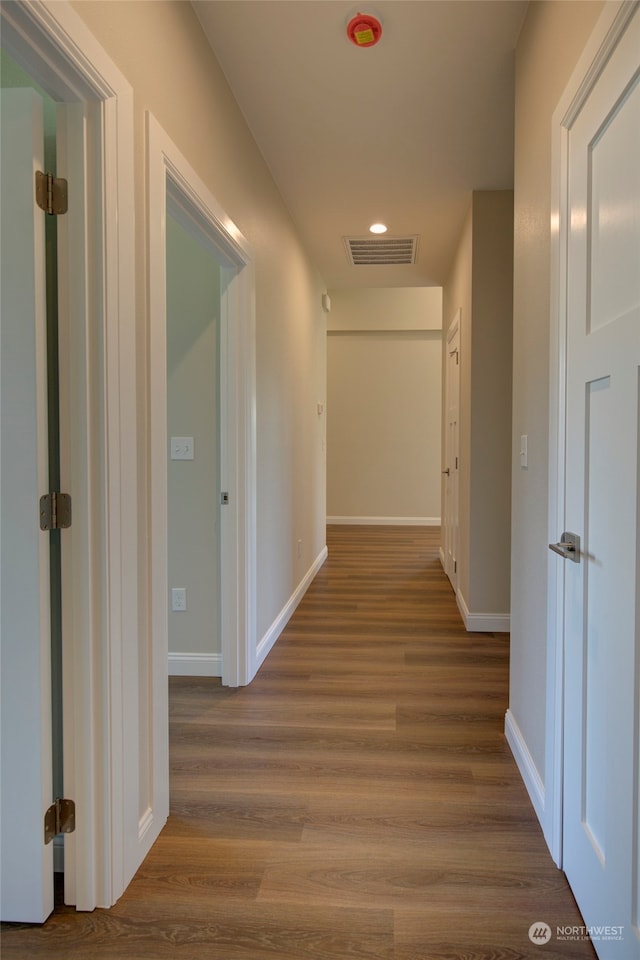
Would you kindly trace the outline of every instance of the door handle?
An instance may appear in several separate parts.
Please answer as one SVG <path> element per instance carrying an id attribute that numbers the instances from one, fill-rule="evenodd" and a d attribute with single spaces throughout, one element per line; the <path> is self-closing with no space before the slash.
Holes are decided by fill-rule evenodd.
<path id="1" fill-rule="evenodd" d="M 450 469 L 448 468 L 445 470 L 443 470 L 441 471 L 443 475 L 445 475 L 449 476 L 450 474 Z"/>
<path id="2" fill-rule="evenodd" d="M 549 545 L 550 549 L 565 559 L 569 559 L 576 563 L 580 563 L 580 537 L 576 534 L 565 531 L 562 535 L 561 542 Z"/>

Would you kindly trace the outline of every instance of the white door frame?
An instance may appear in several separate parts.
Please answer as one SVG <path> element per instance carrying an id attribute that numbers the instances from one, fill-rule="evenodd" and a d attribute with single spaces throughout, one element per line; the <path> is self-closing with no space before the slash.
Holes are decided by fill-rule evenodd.
<path id="1" fill-rule="evenodd" d="M 221 320 L 219 361 L 220 395 L 220 465 L 221 489 L 229 492 L 229 504 L 221 507 L 220 526 L 221 550 L 220 600 L 221 612 L 222 682 L 232 687 L 249 683 L 256 673 L 256 440 L 254 274 L 252 251 L 247 242 L 152 114 L 147 112 L 147 150 L 150 346 L 149 363 L 151 438 L 151 536 L 154 690 L 156 731 L 165 731 L 167 714 L 166 693 L 168 664 L 167 421 L 166 310 L 166 223 L 167 195 L 185 228 L 206 241 L 221 268 Z M 167 770 L 168 759 L 158 760 L 158 771 Z"/>
<path id="2" fill-rule="evenodd" d="M 566 312 L 567 230 L 569 202 L 568 167 L 568 144 L 571 127 L 639 4 L 620 0 L 606 5 L 559 102 L 552 119 L 551 257 L 550 360 L 550 413 L 548 542 L 556 542 L 564 529 L 565 499 L 565 417 L 567 316 Z M 562 866 L 564 653 L 564 565 L 557 562 L 550 553 L 548 567 L 547 663 L 546 702 L 545 780 L 543 830 L 555 864 Z"/>
<path id="3" fill-rule="evenodd" d="M 61 296 L 65 309 L 65 343 L 69 388 L 61 400 L 63 417 L 71 418 L 67 438 L 67 492 L 72 492 L 74 523 L 63 546 L 65 793 L 77 802 L 77 833 L 65 837 L 65 897 L 81 910 L 112 905 L 122 893 L 139 861 L 138 800 L 138 705 L 137 482 L 135 282 L 134 208 L 133 97 L 131 87 L 66 0 L 50 3 L 34 1 L 1 5 L 2 45 L 54 99 L 66 104 L 59 110 L 69 160 L 82 167 L 83 202 L 75 206 L 62 230 L 69 273 L 61 277 Z"/>

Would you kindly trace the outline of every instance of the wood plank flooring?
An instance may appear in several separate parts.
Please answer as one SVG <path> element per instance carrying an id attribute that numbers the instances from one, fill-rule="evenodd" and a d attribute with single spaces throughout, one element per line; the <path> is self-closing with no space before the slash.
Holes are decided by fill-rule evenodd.
<path id="1" fill-rule="evenodd" d="M 329 527 L 329 557 L 252 686 L 237 690 L 223 689 L 217 680 L 171 679 L 171 815 L 165 830 L 117 906 L 83 915 L 61 906 L 42 928 L 8 924 L 2 931 L 2 960 L 146 960 L 542 960 L 595 960 L 592 945 L 578 940 L 534 945 L 527 935 L 532 923 L 543 920 L 553 928 L 583 923 L 563 874 L 554 867 L 502 731 L 508 696 L 508 636 L 466 633 L 438 559 L 438 531 L 429 528 Z"/>

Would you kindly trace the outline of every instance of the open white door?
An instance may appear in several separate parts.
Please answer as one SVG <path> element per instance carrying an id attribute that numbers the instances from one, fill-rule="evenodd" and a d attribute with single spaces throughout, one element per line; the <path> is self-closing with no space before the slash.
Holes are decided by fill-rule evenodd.
<path id="1" fill-rule="evenodd" d="M 142 629 L 138 551 L 143 525 L 139 508 L 137 411 L 138 330 L 135 303 L 136 271 L 134 205 L 134 116 L 132 88 L 68 1 L 31 0 L 27 3 L 0 3 L 2 46 L 57 103 L 56 134 L 57 174 L 69 180 L 69 211 L 58 223 L 59 338 L 60 354 L 61 486 L 73 499 L 73 525 L 62 538 L 64 792 L 76 805 L 76 831 L 65 837 L 65 901 L 83 910 L 111 906 L 121 895 L 166 820 L 166 808 L 154 794 L 156 735 L 151 721 L 156 703 L 150 675 L 155 658 L 152 631 Z M 19 276 L 6 254 L 16 255 L 15 218 L 2 195 L 3 325 L 7 316 L 5 275 Z M 3 552 L 5 548 L 4 468 L 18 462 L 16 439 L 5 442 L 5 346 L 2 330 L 2 388 Z M 30 815 L 21 801 L 19 818 L 3 813 L 3 831 L 22 830 Z M 35 711 L 41 704 L 43 723 L 48 720 L 48 709 L 38 693 L 15 693 Z M 32 583 L 19 592 L 33 608 L 38 587 Z M 2 733 L 20 726 L 9 705 Z M 16 192 L 3 154 L 3 185 Z M 25 489 L 31 478 L 23 461 L 20 466 Z M 3 609 L 12 587 L 2 580 Z M 31 145 L 27 157 L 29 184 L 33 181 Z M 17 142 L 3 131 L 2 148 Z M 28 784 L 20 783 L 21 798 L 28 795 Z M 30 372 L 26 362 L 19 371 L 22 378 Z M 12 685 L 11 674 L 3 674 L 3 684 Z M 10 885 L 16 880 L 8 865 Z"/>
<path id="2" fill-rule="evenodd" d="M 44 815 L 52 800 L 49 534 L 39 530 L 38 498 L 48 491 L 48 462 L 46 384 L 46 329 L 44 212 L 35 205 L 35 171 L 43 168 L 42 99 L 31 89 L 2 90 L 1 94 L 1 309 L 0 332 L 1 366 L 0 378 L 1 428 L 1 590 L 0 613 L 1 698 L 1 920 L 6 921 L 43 922 L 53 909 L 53 844 L 44 842 Z"/>
<path id="3" fill-rule="evenodd" d="M 594 945 L 601 960 L 629 960 L 640 956 L 639 920 L 640 908 L 639 868 L 640 848 L 638 721 L 638 528 L 640 311 L 640 12 L 638 8 L 614 50 L 608 53 L 596 82 L 568 125 L 567 288 L 567 385 L 565 533 L 560 542 L 569 543 L 573 533 L 580 537 L 580 547 L 553 547 L 564 554 L 565 669 L 563 865 L 587 926 L 593 928 Z"/>

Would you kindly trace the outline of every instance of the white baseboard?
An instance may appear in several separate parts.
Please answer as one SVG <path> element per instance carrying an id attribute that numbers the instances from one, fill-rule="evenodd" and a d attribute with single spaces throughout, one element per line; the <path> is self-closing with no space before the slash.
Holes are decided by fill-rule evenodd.
<path id="1" fill-rule="evenodd" d="M 376 516 L 372 517 L 360 516 L 351 517 L 343 516 L 327 516 L 327 524 L 340 525 L 382 525 L 405 526 L 440 526 L 441 522 L 441 517 L 384 517 Z"/>
<path id="2" fill-rule="evenodd" d="M 185 676 L 218 677 L 222 676 L 222 659 L 220 653 L 211 654 L 195 653 L 169 652 L 168 657 L 169 676 Z"/>
<path id="3" fill-rule="evenodd" d="M 456 594 L 456 601 L 464 623 L 465 627 L 468 632 L 510 632 L 510 614 L 506 613 L 471 613 L 459 589 Z"/>
<path id="4" fill-rule="evenodd" d="M 258 644 L 256 652 L 256 672 L 262 664 L 296 609 L 318 571 L 324 563 L 328 555 L 326 544 L 316 559 L 297 587 L 292 595 Z"/>
<path id="5" fill-rule="evenodd" d="M 439 557 L 442 567 L 446 574 L 445 557 L 444 551 L 442 546 L 440 546 L 439 551 Z"/>
<path id="6" fill-rule="evenodd" d="M 507 710 L 505 717 L 505 736 L 510 747 L 539 821 L 544 827 L 545 799 L 545 790 L 543 782 L 539 774 L 521 731 L 510 710 Z"/>

